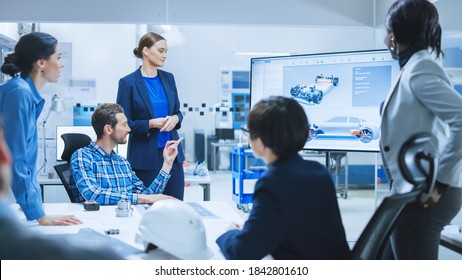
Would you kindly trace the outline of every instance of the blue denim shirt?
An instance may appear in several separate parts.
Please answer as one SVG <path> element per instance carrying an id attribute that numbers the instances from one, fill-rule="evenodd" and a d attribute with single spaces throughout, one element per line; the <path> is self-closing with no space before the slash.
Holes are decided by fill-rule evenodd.
<path id="1" fill-rule="evenodd" d="M 15 77 L 0 86 L 0 114 L 3 118 L 4 122 L 4 136 L 11 153 L 13 161 L 12 170 L 13 175 L 11 187 L 17 202 L 25 214 L 27 220 L 34 220 L 43 217 L 45 214 L 42 207 L 41 191 L 36 176 L 36 166 L 38 149 L 37 120 L 43 108 L 45 101 L 40 95 L 30 77 L 23 78 L 19 77 Z"/>

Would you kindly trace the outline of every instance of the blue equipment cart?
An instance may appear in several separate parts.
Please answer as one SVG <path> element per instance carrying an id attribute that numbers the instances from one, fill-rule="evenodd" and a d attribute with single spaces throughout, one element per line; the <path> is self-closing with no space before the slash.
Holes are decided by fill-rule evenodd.
<path id="1" fill-rule="evenodd" d="M 252 151 L 249 147 L 244 147 L 236 146 L 232 148 L 231 162 L 232 178 L 232 190 L 233 192 L 232 197 L 233 201 L 237 204 L 237 208 L 241 210 L 246 213 L 249 211 L 249 205 L 252 201 L 253 191 L 249 193 L 245 193 L 244 186 L 244 180 L 254 179 L 259 179 L 262 173 L 265 171 L 266 167 L 262 161 L 255 158 Z"/>

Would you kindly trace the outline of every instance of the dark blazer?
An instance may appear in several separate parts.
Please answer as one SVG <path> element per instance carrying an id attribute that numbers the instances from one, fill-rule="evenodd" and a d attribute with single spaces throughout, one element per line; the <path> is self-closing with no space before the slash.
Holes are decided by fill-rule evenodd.
<path id="1" fill-rule="evenodd" d="M 124 108 L 128 123 L 131 129 L 127 154 L 127 159 L 131 164 L 133 169 L 152 170 L 156 169 L 157 145 L 157 137 L 159 129 L 149 129 L 149 120 L 156 117 L 155 115 L 146 85 L 143 79 L 140 68 L 134 72 L 120 79 L 117 98 L 116 102 Z M 158 70 L 158 74 L 165 92 L 169 104 L 168 111 L 168 115 L 177 115 L 179 119 L 177 126 L 171 132 L 171 140 L 177 140 L 179 137 L 177 130 L 181 128 L 181 124 L 183 117 L 180 111 L 180 103 L 174 77 L 171 73 L 160 70 Z M 184 155 L 181 146 L 178 149 L 178 155 L 175 161 L 181 164 L 184 160 Z"/>
<path id="2" fill-rule="evenodd" d="M 6 204 L 0 201 L 0 260 L 34 260 L 38 259 L 47 260 L 106 260 L 123 259 L 110 248 L 100 246 L 99 242 L 95 242 L 95 245 L 91 248 L 87 246 L 78 245 L 63 238 L 54 237 L 53 235 L 44 235 L 38 232 L 33 231 L 21 224 Z"/>
<path id="3" fill-rule="evenodd" d="M 350 259 L 350 250 L 347 243 L 338 205 L 335 189 L 330 175 L 326 168 L 317 162 L 303 160 L 298 154 L 294 154 L 280 159 L 268 166 L 268 169 L 256 183 L 251 213 L 242 230 L 235 230 L 229 231 L 218 238 L 217 242 L 222 252 L 227 259 L 260 259 L 269 254 L 276 259 Z"/>

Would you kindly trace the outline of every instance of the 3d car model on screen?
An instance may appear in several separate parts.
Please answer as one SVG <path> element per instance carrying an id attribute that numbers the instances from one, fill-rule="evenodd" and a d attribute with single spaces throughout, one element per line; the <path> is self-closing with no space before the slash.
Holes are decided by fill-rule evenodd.
<path id="1" fill-rule="evenodd" d="M 309 105 L 320 104 L 325 94 L 332 90 L 337 84 L 338 86 L 339 78 L 332 75 L 329 77 L 323 76 L 322 74 L 315 77 L 315 83 L 308 87 L 306 84 L 298 84 L 290 89 L 290 93 L 292 97 L 298 99 L 303 103 L 305 103 Z"/>
<path id="2" fill-rule="evenodd" d="M 310 127 L 310 135 L 309 140 L 325 138 L 334 139 L 348 139 L 352 140 L 359 139 L 362 143 L 367 143 L 380 137 L 380 131 L 378 125 L 361 118 L 352 116 L 334 116 L 321 123 L 313 123 Z"/>

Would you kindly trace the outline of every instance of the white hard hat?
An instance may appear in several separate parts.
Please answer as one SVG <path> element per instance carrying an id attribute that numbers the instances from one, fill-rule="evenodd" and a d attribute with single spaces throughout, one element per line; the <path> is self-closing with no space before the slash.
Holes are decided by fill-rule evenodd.
<path id="1" fill-rule="evenodd" d="M 193 208 L 183 201 L 168 199 L 156 202 L 146 211 L 141 220 L 139 226 L 136 236 L 136 242 L 145 244 L 146 249 L 149 244 L 153 244 L 176 257 L 183 259 L 209 259 L 213 254 L 206 244 L 206 236 L 203 223 L 198 214 Z"/>

